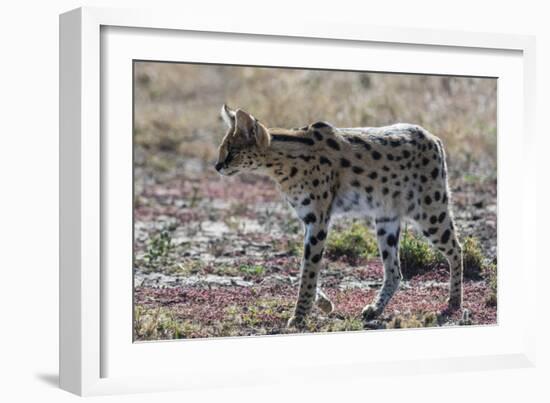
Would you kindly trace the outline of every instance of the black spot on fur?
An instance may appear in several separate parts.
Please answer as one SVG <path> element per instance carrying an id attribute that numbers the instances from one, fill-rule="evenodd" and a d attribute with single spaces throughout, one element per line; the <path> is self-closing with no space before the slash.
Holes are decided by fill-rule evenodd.
<path id="1" fill-rule="evenodd" d="M 430 196 L 426 196 L 424 200 L 425 204 L 429 205 L 431 204 L 432 200 Z"/>
<path id="2" fill-rule="evenodd" d="M 311 202 L 312 201 L 308 198 L 306 198 L 302 201 L 302 205 L 304 205 L 305 206 L 310 204 Z"/>
<path id="3" fill-rule="evenodd" d="M 439 174 L 439 170 L 438 168 L 434 168 L 431 173 L 432 178 L 435 179 L 436 179 Z"/>
<path id="4" fill-rule="evenodd" d="M 374 180 L 375 179 L 379 176 L 378 175 L 376 171 L 371 172 L 368 176 L 370 176 L 368 177 Z"/>
<path id="5" fill-rule="evenodd" d="M 320 183 L 318 179 L 314 179 L 312 182 L 312 185 L 315 187 L 317 187 L 319 184 Z"/>
<path id="6" fill-rule="evenodd" d="M 385 229 L 381 228 L 377 231 L 377 235 L 380 236 L 382 236 L 386 234 L 386 233 Z"/>
<path id="7" fill-rule="evenodd" d="M 377 150 L 373 151 L 371 155 L 374 160 L 379 160 L 381 158 L 381 154 L 377 151 L 375 151 Z"/>
<path id="8" fill-rule="evenodd" d="M 294 177 L 298 171 L 299 170 L 295 167 L 293 167 L 291 168 L 290 177 Z"/>
<path id="9" fill-rule="evenodd" d="M 325 239 L 327 234 L 326 233 L 326 232 L 322 230 L 321 229 L 317 235 L 317 237 L 319 240 L 323 240 Z"/>
<path id="10" fill-rule="evenodd" d="M 362 168 L 357 166 L 353 166 L 352 171 L 356 174 L 360 174 L 364 172 L 364 169 Z"/>
<path id="11" fill-rule="evenodd" d="M 340 150 L 340 145 L 332 138 L 328 138 L 326 141 L 328 146 L 336 150 Z"/>
<path id="12" fill-rule="evenodd" d="M 316 217 L 314 213 L 308 213 L 304 218 L 304 223 L 306 224 L 315 223 L 316 221 Z"/>
<path id="13" fill-rule="evenodd" d="M 314 255 L 311 259 L 312 262 L 314 263 L 318 263 L 321 259 L 322 255 L 320 254 L 316 254 L 318 255 Z"/>
<path id="14" fill-rule="evenodd" d="M 318 141 L 322 141 L 324 137 L 323 136 L 318 130 L 315 130 L 313 133 L 315 137 Z"/>
<path id="15" fill-rule="evenodd" d="M 371 193 L 373 191 L 373 187 L 371 186 L 367 186 L 366 188 L 365 186 L 365 190 L 367 193 Z"/>
<path id="16" fill-rule="evenodd" d="M 439 191 L 436 191 L 434 194 L 434 199 L 437 201 L 439 201 L 441 197 L 441 195 Z"/>
<path id="17" fill-rule="evenodd" d="M 435 216 L 431 216 L 430 219 L 430 223 L 432 224 L 436 224 L 438 219 L 438 217 L 434 215 Z"/>
<path id="18" fill-rule="evenodd" d="M 442 223 L 444 220 L 446 216 L 446 214 L 447 213 L 443 212 L 439 215 L 438 219 L 439 223 Z"/>
<path id="19" fill-rule="evenodd" d="M 448 229 L 446 230 L 445 230 L 441 238 L 441 242 L 442 244 L 446 244 L 448 242 L 451 233 L 449 229 Z"/>
<path id="20" fill-rule="evenodd" d="M 382 255 L 382 257 L 385 261 L 388 258 L 389 254 L 387 250 L 383 250 Z"/>
<path id="21" fill-rule="evenodd" d="M 392 140 L 391 139 L 390 144 L 392 147 L 397 147 L 401 145 L 402 144 L 401 141 L 397 140 Z"/>
<path id="22" fill-rule="evenodd" d="M 345 158 L 341 158 L 341 166 L 344 167 L 350 167 L 351 165 L 350 161 Z"/>
<path id="23" fill-rule="evenodd" d="M 422 175 L 421 174 L 420 179 L 422 183 L 426 183 L 428 179 L 427 178 L 426 176 Z"/>
<path id="24" fill-rule="evenodd" d="M 359 144 L 363 146 L 366 150 L 370 151 L 372 147 L 371 146 L 369 143 L 362 139 L 357 136 L 349 136 L 348 138 L 347 136 L 348 141 L 353 144 Z"/>
<path id="25" fill-rule="evenodd" d="M 309 259 L 311 251 L 311 249 L 309 244 L 306 244 L 304 251 L 304 256 L 306 260 Z"/>
<path id="26" fill-rule="evenodd" d="M 395 235 L 393 234 L 389 234 L 387 238 L 387 242 L 388 246 L 392 247 L 396 245 L 397 243 L 397 239 Z"/>
<path id="27" fill-rule="evenodd" d="M 290 142 L 296 142 L 311 146 L 314 145 L 314 140 L 310 138 L 303 137 L 290 135 L 274 134 L 272 134 L 271 137 L 273 141 Z"/>
<path id="28" fill-rule="evenodd" d="M 357 180 L 353 180 L 351 183 L 352 186 L 354 187 L 358 187 L 360 186 L 360 182 Z"/>
<path id="29" fill-rule="evenodd" d="M 403 156 L 403 158 L 408 158 L 412 155 L 411 154 L 408 150 L 403 150 L 402 154 Z"/>
<path id="30" fill-rule="evenodd" d="M 323 164 L 332 165 L 331 161 L 327 158 L 324 156 L 320 156 L 320 163 Z"/>

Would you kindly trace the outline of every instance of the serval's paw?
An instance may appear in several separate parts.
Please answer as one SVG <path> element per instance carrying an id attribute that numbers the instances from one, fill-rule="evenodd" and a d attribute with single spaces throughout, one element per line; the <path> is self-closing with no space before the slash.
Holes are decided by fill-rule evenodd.
<path id="1" fill-rule="evenodd" d="M 378 308 L 375 304 L 372 304 L 368 305 L 363 309 L 362 314 L 363 321 L 369 321 L 374 319 L 382 313 L 383 308 L 379 307 Z"/>
<path id="2" fill-rule="evenodd" d="M 331 300 L 325 297 L 320 296 L 317 300 L 316 303 L 319 308 L 327 315 L 333 312 L 334 310 L 334 305 Z"/>

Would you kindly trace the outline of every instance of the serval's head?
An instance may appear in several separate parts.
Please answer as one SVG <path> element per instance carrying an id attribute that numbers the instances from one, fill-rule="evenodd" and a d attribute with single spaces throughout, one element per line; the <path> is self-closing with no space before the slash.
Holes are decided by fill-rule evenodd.
<path id="1" fill-rule="evenodd" d="M 259 158 L 263 151 L 269 147 L 270 141 L 270 136 L 267 129 L 250 114 L 240 109 L 232 110 L 223 104 L 221 111 L 221 115 L 228 128 L 227 132 L 220 145 L 218 159 L 215 167 L 218 172 L 223 175 L 233 175 L 237 173 L 253 171 L 259 168 Z"/>

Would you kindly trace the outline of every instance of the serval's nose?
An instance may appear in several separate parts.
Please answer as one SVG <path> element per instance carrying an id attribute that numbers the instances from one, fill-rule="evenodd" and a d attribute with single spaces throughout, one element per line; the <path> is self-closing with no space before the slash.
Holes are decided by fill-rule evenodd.
<path id="1" fill-rule="evenodd" d="M 223 163 L 220 162 L 215 165 L 215 169 L 219 172 L 222 168 L 223 167 Z"/>

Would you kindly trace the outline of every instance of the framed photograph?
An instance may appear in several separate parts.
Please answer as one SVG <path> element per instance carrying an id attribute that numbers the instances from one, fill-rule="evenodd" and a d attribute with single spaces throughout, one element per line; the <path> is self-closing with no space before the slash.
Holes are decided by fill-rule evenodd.
<path id="1" fill-rule="evenodd" d="M 324 24 L 308 21 L 288 32 L 275 23 L 204 19 L 159 12 L 97 9 L 76 9 L 60 16 L 60 130 L 60 381 L 62 388 L 83 395 L 263 384 L 368 376 L 375 373 L 411 373 L 533 366 L 534 335 L 527 318 L 534 310 L 536 265 L 527 234 L 535 231 L 534 202 L 516 185 L 534 186 L 533 143 L 534 39 L 524 36 Z"/>

